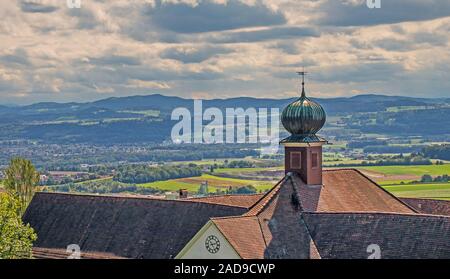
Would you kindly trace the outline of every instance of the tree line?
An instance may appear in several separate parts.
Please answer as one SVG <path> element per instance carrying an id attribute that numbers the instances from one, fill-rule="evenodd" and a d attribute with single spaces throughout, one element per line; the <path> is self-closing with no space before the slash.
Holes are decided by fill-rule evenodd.
<path id="1" fill-rule="evenodd" d="M 172 179 L 191 177 L 201 176 L 202 172 L 201 168 L 194 164 L 190 164 L 185 166 L 165 166 L 151 167 L 147 165 L 132 165 L 120 166 L 116 171 L 113 180 L 124 183 L 136 183 L 136 184 L 153 182 L 158 181 L 162 181 Z"/>

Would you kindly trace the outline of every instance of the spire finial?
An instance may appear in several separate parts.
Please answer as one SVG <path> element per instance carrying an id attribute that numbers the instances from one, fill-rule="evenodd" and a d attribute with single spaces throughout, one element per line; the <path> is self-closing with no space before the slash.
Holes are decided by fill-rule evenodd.
<path id="1" fill-rule="evenodd" d="M 302 97 L 306 97 L 305 88 L 305 75 L 309 73 L 308 72 L 307 73 L 303 67 L 303 71 L 297 72 L 297 74 L 302 76 L 302 91 L 301 95 Z"/>

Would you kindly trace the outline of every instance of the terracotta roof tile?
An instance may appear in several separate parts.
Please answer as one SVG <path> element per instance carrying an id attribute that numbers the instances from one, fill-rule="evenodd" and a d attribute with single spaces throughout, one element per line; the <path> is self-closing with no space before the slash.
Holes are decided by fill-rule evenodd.
<path id="1" fill-rule="evenodd" d="M 386 212 L 409 213 L 414 213 L 413 209 L 388 192 L 357 170 L 349 169 L 344 169 L 340 170 L 328 170 L 323 172 L 323 186 L 321 190 L 316 211 L 321 212 Z"/>
<path id="2" fill-rule="evenodd" d="M 228 240 L 242 258 L 247 259 L 263 259 L 266 247 L 258 218 L 255 216 L 250 216 L 248 217 L 215 218 L 211 219 L 217 227 Z"/>

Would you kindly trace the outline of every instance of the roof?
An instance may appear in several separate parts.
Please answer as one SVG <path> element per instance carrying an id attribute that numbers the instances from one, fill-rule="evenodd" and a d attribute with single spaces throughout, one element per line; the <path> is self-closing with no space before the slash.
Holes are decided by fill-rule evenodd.
<path id="1" fill-rule="evenodd" d="M 293 187 L 299 204 L 298 205 L 303 211 L 314 212 L 381 212 L 404 213 L 415 213 L 415 209 L 386 191 L 359 171 L 354 169 L 339 169 L 335 170 L 323 170 L 323 186 L 317 185 L 306 185 L 298 175 L 294 174 L 288 179 L 284 178 L 278 183 L 255 204 L 245 215 L 254 215 L 259 213 L 273 198 L 276 194 L 286 183 Z"/>
<path id="2" fill-rule="evenodd" d="M 450 201 L 442 200 L 423 199 L 409 198 L 402 198 L 401 200 L 403 201 L 414 208 L 419 212 L 426 214 L 441 215 L 450 216 Z"/>
<path id="3" fill-rule="evenodd" d="M 133 258 L 173 258 L 211 217 L 216 217 L 240 215 L 247 211 L 244 208 L 185 200 L 164 200 L 144 198 L 112 196 L 82 195 L 51 193 L 40 192 L 35 195 L 23 217 L 24 222 L 30 224 L 39 236 L 34 246 L 42 248 L 66 249 L 67 245 L 76 244 L 80 246 L 82 251 L 93 251 L 97 253 L 111 253 L 120 257 Z"/>
<path id="4" fill-rule="evenodd" d="M 173 258 L 210 219 L 242 258 L 251 259 L 269 258 L 273 259 L 338 258 L 368 258 L 367 246 L 371 244 L 380 245 L 382 258 L 450 258 L 450 248 L 447 237 L 450 232 L 450 217 L 437 215 L 448 215 L 448 202 L 408 199 L 401 200 L 390 194 L 356 169 L 324 170 L 323 175 L 324 185 L 313 186 L 305 184 L 297 174 L 286 176 L 264 195 L 219 196 L 178 200 L 167 200 L 133 197 L 39 193 L 35 195 L 23 218 L 38 233 L 37 247 L 50 249 L 36 254 L 53 257 L 65 255 L 54 250 L 63 250 L 70 244 L 79 244 L 82 252 L 88 251 L 91 256 L 106 255 L 129 258 Z"/>
<path id="5" fill-rule="evenodd" d="M 305 225 L 300 219 L 299 209 L 291 204 L 291 197 L 295 190 L 291 182 L 291 177 L 285 177 L 270 191 L 259 200 L 247 213 L 240 216 L 228 218 L 213 218 L 212 220 L 225 237 L 240 255 L 242 257 L 248 259 L 277 258 L 306 259 L 307 258 L 320 258 Z"/>
<path id="6" fill-rule="evenodd" d="M 38 259 L 68 259 L 71 255 L 71 253 L 63 249 L 55 249 L 45 248 L 33 247 L 32 250 L 33 258 Z M 81 252 L 80 255 L 80 259 L 124 259 L 126 258 L 116 256 L 112 254 L 105 253 L 87 252 Z"/>
<path id="7" fill-rule="evenodd" d="M 323 171 L 323 187 L 317 188 L 315 192 L 317 196 L 315 197 L 308 196 L 308 192 L 313 192 L 297 175 L 293 178 L 298 187 L 299 196 L 305 211 L 330 212 L 382 212 L 405 213 L 413 213 L 415 210 L 385 190 L 362 173 L 355 169 L 338 169 L 336 170 L 327 170 Z"/>
<path id="8" fill-rule="evenodd" d="M 448 239 L 450 232 L 450 218 L 443 216 L 408 214 L 378 213 L 310 213 L 306 212 L 302 214 L 312 238 L 322 258 L 358 259 L 367 258 L 372 252 L 368 251 L 369 245 L 379 245 L 382 259 L 450 259 L 450 247 Z"/>
<path id="9" fill-rule="evenodd" d="M 219 218 L 211 218 L 224 236 L 241 256 L 248 259 L 275 258 L 367 258 L 367 245 L 377 244 L 384 249 L 383 258 L 409 257 L 410 253 L 419 258 L 435 258 L 450 257 L 450 252 L 445 235 L 449 232 L 450 218 L 440 216 L 424 215 L 384 190 L 357 170 L 346 169 L 323 171 L 324 186 L 306 185 L 296 173 L 285 177 L 266 194 L 242 216 Z M 422 241 L 421 232 L 430 239 Z M 406 236 L 402 243 L 401 239 L 402 233 Z M 393 245 L 390 241 L 400 241 Z M 335 217 L 340 222 L 334 222 Z M 367 244 L 371 240 L 376 241 Z"/>
<path id="10" fill-rule="evenodd" d="M 212 196 L 196 198 L 191 198 L 188 200 L 206 203 L 218 204 L 232 206 L 236 207 L 249 208 L 261 199 L 260 198 L 265 194 L 249 194 L 245 195 L 228 195 Z"/>
<path id="11" fill-rule="evenodd" d="M 264 238 L 260 226 L 259 219 L 255 216 L 250 216 L 248 217 L 239 217 L 217 218 L 212 218 L 212 221 L 227 239 L 229 243 L 233 246 L 238 254 L 245 259 L 260 258 L 264 258 L 265 244 Z"/>

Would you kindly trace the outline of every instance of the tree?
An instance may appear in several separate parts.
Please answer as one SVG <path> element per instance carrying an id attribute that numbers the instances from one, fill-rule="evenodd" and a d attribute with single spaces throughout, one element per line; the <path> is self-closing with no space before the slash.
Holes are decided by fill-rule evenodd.
<path id="1" fill-rule="evenodd" d="M 19 202 L 18 213 L 23 214 L 25 210 L 32 198 L 34 194 L 36 186 L 39 182 L 39 174 L 36 170 L 31 161 L 21 158 L 12 158 L 9 167 L 5 171 L 5 178 L 4 183 L 5 187 L 9 193 L 13 195 L 17 198 Z"/>
<path id="2" fill-rule="evenodd" d="M 0 193 L 0 259 L 7 259 L 30 258 L 32 257 L 32 243 L 38 238 L 29 224 L 24 225 L 18 212 L 21 203 L 12 195 L 5 193 Z"/>
<path id="3" fill-rule="evenodd" d="M 434 182 L 433 181 L 433 177 L 432 179 L 431 175 L 426 174 L 422 176 L 421 182 L 426 183 Z"/>

